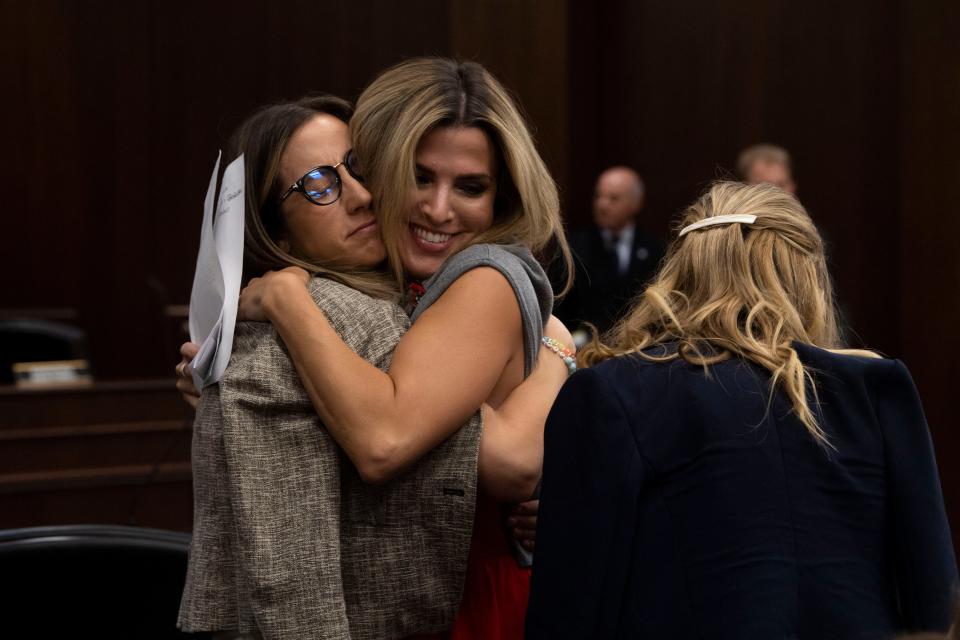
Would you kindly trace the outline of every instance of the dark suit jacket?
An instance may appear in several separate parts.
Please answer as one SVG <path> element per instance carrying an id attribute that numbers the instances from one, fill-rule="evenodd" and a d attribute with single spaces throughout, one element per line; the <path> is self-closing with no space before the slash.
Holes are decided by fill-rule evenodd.
<path id="1" fill-rule="evenodd" d="M 554 313 L 573 330 L 586 321 L 594 324 L 600 331 L 604 331 L 613 325 L 627 307 L 631 299 L 642 290 L 643 285 L 653 276 L 664 251 L 663 242 L 642 232 L 636 227 L 627 271 L 623 276 L 619 273 L 616 255 L 607 250 L 599 228 L 592 226 L 571 234 L 570 241 L 576 267 L 574 287 L 556 307 Z"/>
<path id="2" fill-rule="evenodd" d="M 828 454 L 812 440 L 781 393 L 766 411 L 769 377 L 763 370 L 737 359 L 711 366 L 711 376 L 682 361 L 654 365 L 635 356 L 620 357 L 574 374 L 560 393 L 546 426 L 544 471 L 536 556 L 526 638 L 811 638 L 885 638 L 900 630 L 947 629 L 957 572 L 930 436 L 911 377 L 900 361 L 844 356 L 797 344 L 802 361 L 814 369 L 820 400 L 819 419 L 837 450 Z"/>

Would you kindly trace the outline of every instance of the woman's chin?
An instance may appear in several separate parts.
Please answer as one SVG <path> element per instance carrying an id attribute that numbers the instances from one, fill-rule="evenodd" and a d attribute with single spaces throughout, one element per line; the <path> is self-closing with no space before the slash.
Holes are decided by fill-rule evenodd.
<path id="1" fill-rule="evenodd" d="M 404 261 L 404 271 L 408 279 L 419 280 L 423 280 L 428 278 L 434 274 L 439 269 L 445 258 L 439 259 L 435 258 L 407 260 Z"/>

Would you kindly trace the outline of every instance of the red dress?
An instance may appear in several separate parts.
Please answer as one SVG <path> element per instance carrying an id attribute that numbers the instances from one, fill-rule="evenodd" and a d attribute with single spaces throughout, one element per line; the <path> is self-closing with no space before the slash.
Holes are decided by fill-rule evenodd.
<path id="1" fill-rule="evenodd" d="M 508 542 L 508 532 L 500 504 L 485 496 L 479 495 L 461 605 L 450 630 L 441 634 L 417 635 L 415 640 L 522 640 L 530 585 L 531 569 L 519 567 Z"/>

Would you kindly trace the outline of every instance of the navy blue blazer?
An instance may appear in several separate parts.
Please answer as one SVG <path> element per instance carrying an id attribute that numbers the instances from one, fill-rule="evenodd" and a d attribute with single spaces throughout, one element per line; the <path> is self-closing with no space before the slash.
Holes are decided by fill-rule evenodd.
<path id="1" fill-rule="evenodd" d="M 902 362 L 840 355 L 798 344 L 800 359 L 813 369 L 821 404 L 817 416 L 838 451 L 826 454 L 791 411 L 789 400 L 779 392 L 767 411 L 769 375 L 762 369 L 736 358 L 713 366 L 708 378 L 700 367 L 680 361 L 655 365 L 634 356 L 616 358 L 572 375 L 555 403 L 546 426 L 544 469 L 536 552 L 526 630 L 528 639 L 589 638 L 878 638 L 904 630 L 947 629 L 958 575 L 930 437 L 914 382 Z"/>

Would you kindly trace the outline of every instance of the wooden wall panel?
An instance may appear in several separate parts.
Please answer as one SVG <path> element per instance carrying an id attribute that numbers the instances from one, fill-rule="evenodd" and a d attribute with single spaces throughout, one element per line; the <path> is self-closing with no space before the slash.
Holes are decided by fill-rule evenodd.
<path id="1" fill-rule="evenodd" d="M 5 0 L 0 23 L 4 75 L 17 96 L 0 104 L 0 121 L 10 124 L 11 141 L 0 165 L 3 192 L 10 194 L 5 211 L 16 232 L 0 234 L 3 307 L 71 307 L 79 310 L 79 324 L 89 332 L 94 370 L 100 379 L 167 374 L 176 360 L 176 342 L 163 322 L 163 306 L 187 303 L 196 254 L 203 197 L 217 151 L 234 126 L 255 107 L 273 100 L 295 98 L 309 91 L 327 91 L 353 99 L 375 73 L 406 56 L 450 53 L 448 3 L 436 0 L 413 0 L 405 3 L 287 0 L 272 2 L 197 3 L 40 1 L 30 4 Z"/>
<path id="2" fill-rule="evenodd" d="M 569 123 L 567 99 L 568 87 L 568 2 L 560 0 L 487 0 L 483 2 L 451 2 L 451 46 L 453 55 L 481 62 L 515 95 L 527 117 L 540 151 L 559 186 L 563 198 L 568 180 L 570 156 L 568 140 Z"/>
<path id="3" fill-rule="evenodd" d="M 953 191 L 960 180 L 960 127 L 960 7 L 954 3 L 904 3 L 901 12 L 903 58 L 899 78 L 902 88 L 899 105 L 902 115 L 902 155 L 900 161 L 900 214 L 894 225 L 899 241 L 895 247 L 902 260 L 896 297 L 900 300 L 900 325 L 902 329 L 902 357 L 910 368 L 922 397 L 937 449 L 946 502 L 952 521 L 955 545 L 960 550 L 960 420 L 957 407 L 954 354 L 960 352 L 960 214 Z"/>
<path id="4" fill-rule="evenodd" d="M 132 524 L 189 531 L 192 515 L 192 491 L 190 458 L 192 411 L 183 402 L 170 379 L 98 383 L 87 386 L 21 390 L 0 386 L 0 528 L 80 523 Z"/>

